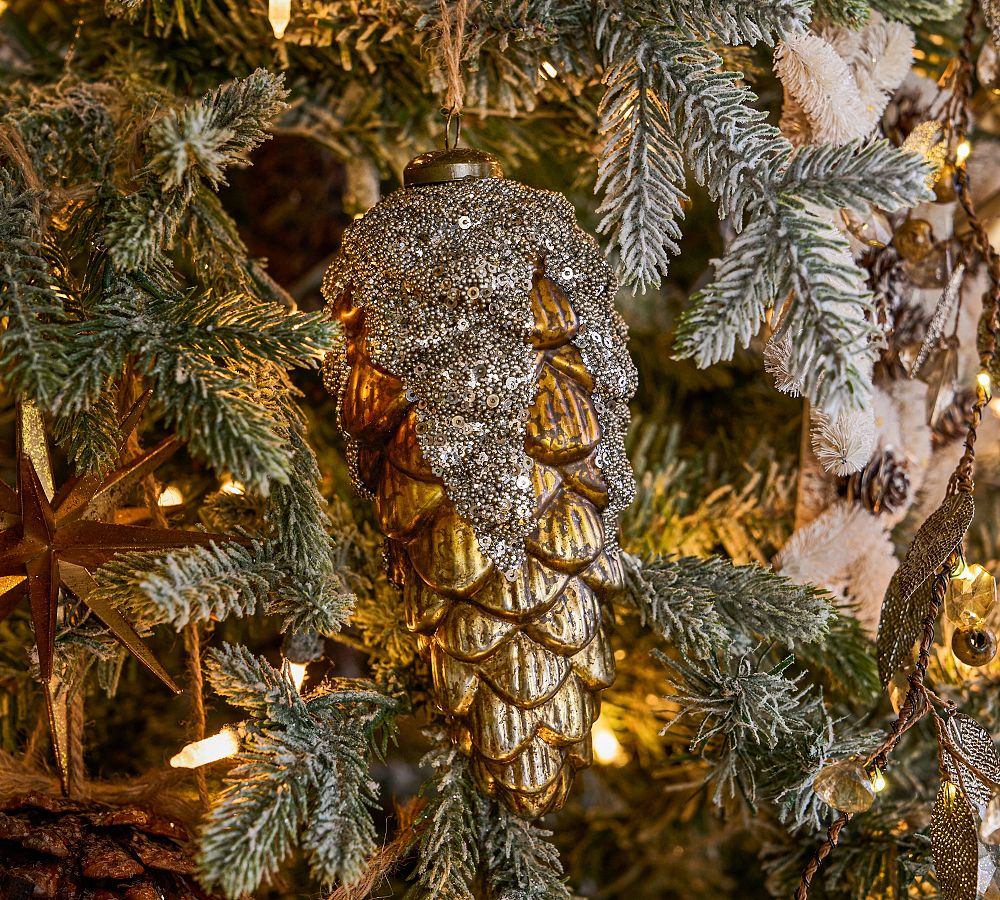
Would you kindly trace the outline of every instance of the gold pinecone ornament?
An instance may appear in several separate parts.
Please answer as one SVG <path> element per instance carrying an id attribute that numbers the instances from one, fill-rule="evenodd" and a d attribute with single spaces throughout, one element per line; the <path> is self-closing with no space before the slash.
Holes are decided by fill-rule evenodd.
<path id="1" fill-rule="evenodd" d="M 453 738 L 470 755 L 480 787 L 523 816 L 541 815 L 562 806 L 576 771 L 592 761 L 590 730 L 599 710 L 599 692 L 614 681 L 614 660 L 605 625 L 610 599 L 624 587 L 616 539 L 617 516 L 635 490 L 623 444 L 636 374 L 627 353 L 625 325 L 612 307 L 617 285 L 594 240 L 578 228 L 567 199 L 502 178 L 496 159 L 476 151 L 452 150 L 420 156 L 407 167 L 405 187 L 385 198 L 350 228 L 324 282 L 324 293 L 346 331 L 346 350 L 327 359 L 327 385 L 337 395 L 357 485 L 373 497 L 386 544 L 390 575 L 403 591 L 407 625 L 421 636 L 431 663 L 437 702 L 449 719 Z"/>

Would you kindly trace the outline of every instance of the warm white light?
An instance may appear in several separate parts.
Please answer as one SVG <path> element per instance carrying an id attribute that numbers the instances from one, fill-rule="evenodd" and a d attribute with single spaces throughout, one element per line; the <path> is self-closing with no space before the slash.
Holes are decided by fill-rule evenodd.
<path id="1" fill-rule="evenodd" d="M 233 755 L 239 750 L 240 744 L 238 735 L 232 729 L 226 728 L 217 734 L 199 741 L 187 745 L 170 760 L 170 766 L 177 768 L 197 768 Z"/>
<path id="2" fill-rule="evenodd" d="M 605 765 L 621 765 L 627 760 L 623 749 L 614 732 L 601 715 L 594 724 L 592 731 L 592 738 L 594 755 L 598 762 Z"/>
<path id="3" fill-rule="evenodd" d="M 177 486 L 169 485 L 160 494 L 157 501 L 158 505 L 162 507 L 177 506 L 183 504 L 184 500 L 183 494 Z"/>
<path id="4" fill-rule="evenodd" d="M 991 376 L 986 372 L 980 372 L 977 376 L 977 383 L 983 388 L 985 392 L 989 393 L 991 389 Z"/>
<path id="5" fill-rule="evenodd" d="M 886 789 L 887 783 L 881 770 L 876 767 L 871 781 L 873 789 L 876 793 L 879 793 Z"/>
<path id="6" fill-rule="evenodd" d="M 275 36 L 278 40 L 282 38 L 290 21 L 291 5 L 291 0 L 269 0 L 268 11 L 268 17 Z"/>
<path id="7" fill-rule="evenodd" d="M 544 61 L 541 65 L 541 73 L 544 78 L 555 78 L 558 74 L 558 70 L 548 61 Z"/>
<path id="8" fill-rule="evenodd" d="M 301 663 L 289 662 L 288 665 L 290 675 L 297 691 L 300 691 L 306 675 L 307 665 Z"/>
<path id="9" fill-rule="evenodd" d="M 971 145 L 967 140 L 963 140 L 956 146 L 956 163 L 961 164 L 967 159 L 971 152 Z"/>
<path id="10" fill-rule="evenodd" d="M 222 484 L 220 490 L 225 493 L 233 495 L 244 495 L 246 490 L 244 485 L 238 481 L 230 479 Z"/>

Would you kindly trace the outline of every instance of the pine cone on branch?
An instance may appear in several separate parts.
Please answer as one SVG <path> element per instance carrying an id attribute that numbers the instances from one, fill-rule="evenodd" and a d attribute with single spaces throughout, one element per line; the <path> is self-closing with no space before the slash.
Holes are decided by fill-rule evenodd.
<path id="1" fill-rule="evenodd" d="M 932 443 L 935 449 L 965 437 L 969 428 L 970 411 L 975 398 L 975 390 L 967 389 L 959 392 L 932 428 Z"/>
<path id="2" fill-rule="evenodd" d="M 851 503 L 859 503 L 873 515 L 895 512 L 905 504 L 909 495 L 910 485 L 906 461 L 901 459 L 891 450 L 886 450 L 873 458 L 859 471 L 841 480 L 840 493 Z"/>
<path id="3" fill-rule="evenodd" d="M 193 862 L 187 843 L 187 834 L 181 826 L 133 806 L 115 807 L 95 802 L 31 793 L 0 801 L 0 898 L 13 900 L 211 900 L 193 879 Z"/>

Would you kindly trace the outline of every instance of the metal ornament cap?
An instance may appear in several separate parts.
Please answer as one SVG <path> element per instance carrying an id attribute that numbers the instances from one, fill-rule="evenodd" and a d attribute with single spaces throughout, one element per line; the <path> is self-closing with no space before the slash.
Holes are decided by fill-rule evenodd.
<path id="1" fill-rule="evenodd" d="M 490 153 L 472 148 L 456 148 L 432 151 L 419 155 L 409 162 L 403 173 L 404 186 L 409 187 L 417 185 L 442 183 L 469 179 L 504 178 L 500 161 Z"/>

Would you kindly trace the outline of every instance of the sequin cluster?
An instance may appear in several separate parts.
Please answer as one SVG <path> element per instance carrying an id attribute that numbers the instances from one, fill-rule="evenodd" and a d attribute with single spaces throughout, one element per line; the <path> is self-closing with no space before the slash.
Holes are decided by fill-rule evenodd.
<path id="1" fill-rule="evenodd" d="M 416 404 L 418 439 L 422 453 L 459 512 L 472 525 L 482 550 L 512 578 L 525 559 L 524 539 L 534 527 L 531 463 L 524 449 L 526 425 L 536 390 L 536 353 L 527 340 L 533 324 L 530 294 L 534 274 L 542 271 L 566 292 L 582 325 L 574 340 L 595 383 L 593 400 L 603 435 L 595 459 L 604 472 L 611 500 L 605 515 L 608 543 L 614 548 L 618 513 L 633 500 L 635 486 L 623 445 L 628 424 L 628 400 L 636 389 L 636 371 L 626 349 L 627 328 L 613 306 L 617 283 L 596 242 L 576 225 L 573 207 L 562 195 L 530 188 L 512 180 L 490 178 L 404 188 L 389 195 L 349 228 L 324 281 L 324 294 L 330 302 L 350 289 L 353 302 L 365 311 L 368 354 L 374 364 L 401 379 L 408 400 Z"/>

